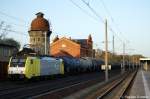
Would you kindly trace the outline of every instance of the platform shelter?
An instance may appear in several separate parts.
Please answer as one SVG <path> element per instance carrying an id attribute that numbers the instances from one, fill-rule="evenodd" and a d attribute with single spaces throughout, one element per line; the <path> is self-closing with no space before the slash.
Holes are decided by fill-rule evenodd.
<path id="1" fill-rule="evenodd" d="M 142 68 L 147 71 L 150 71 L 150 58 L 140 58 L 140 63 L 142 64 Z"/>

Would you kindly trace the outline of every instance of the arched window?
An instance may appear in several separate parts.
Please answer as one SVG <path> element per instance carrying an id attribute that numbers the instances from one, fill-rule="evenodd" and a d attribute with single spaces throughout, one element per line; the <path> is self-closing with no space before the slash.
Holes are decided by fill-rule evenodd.
<path id="1" fill-rule="evenodd" d="M 38 38 L 38 43 L 40 40 L 40 38 Z"/>
<path id="2" fill-rule="evenodd" d="M 34 37 L 33 41 L 35 42 L 36 40 Z"/>

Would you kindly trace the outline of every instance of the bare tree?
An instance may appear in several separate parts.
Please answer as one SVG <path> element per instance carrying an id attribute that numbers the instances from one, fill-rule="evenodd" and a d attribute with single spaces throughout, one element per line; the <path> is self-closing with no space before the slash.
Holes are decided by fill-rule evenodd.
<path id="1" fill-rule="evenodd" d="M 19 49 L 20 47 L 20 43 L 12 38 L 6 38 L 2 40 L 1 43 L 2 43 L 15 46 Z"/>
<path id="2" fill-rule="evenodd" d="M 1 32 L 4 22 L 5 21 L 1 21 L 0 24 L 0 38 L 1 40 L 3 36 Z"/>
<path id="3" fill-rule="evenodd" d="M 6 25 L 1 34 L 1 38 L 5 38 L 8 33 L 9 29 L 10 31 L 11 26 L 10 25 Z"/>

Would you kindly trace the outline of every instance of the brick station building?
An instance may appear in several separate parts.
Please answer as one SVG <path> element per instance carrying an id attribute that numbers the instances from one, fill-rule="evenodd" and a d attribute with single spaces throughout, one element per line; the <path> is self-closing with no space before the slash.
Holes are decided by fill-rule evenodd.
<path id="1" fill-rule="evenodd" d="M 91 35 L 89 35 L 87 39 L 73 39 L 64 37 L 60 38 L 57 35 L 55 38 L 52 43 L 50 47 L 51 51 L 50 49 L 50 54 L 53 56 L 70 56 L 79 58 L 80 57 L 94 57 L 95 55 L 95 50 L 93 50 L 93 43 Z"/>

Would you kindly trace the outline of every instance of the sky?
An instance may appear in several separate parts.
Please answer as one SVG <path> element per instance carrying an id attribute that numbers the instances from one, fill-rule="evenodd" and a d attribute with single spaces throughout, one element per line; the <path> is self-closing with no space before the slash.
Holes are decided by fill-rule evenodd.
<path id="1" fill-rule="evenodd" d="M 123 43 L 125 43 L 125 54 L 141 54 L 147 57 L 150 57 L 150 49 L 149 45 L 150 39 L 150 12 L 149 14 L 150 8 L 150 0 L 84 0 L 97 13 L 97 16 L 93 13 L 87 5 L 81 0 L 1 0 L 0 7 L 0 23 L 4 22 L 0 28 L 0 34 L 5 31 L 1 30 L 6 28 L 13 31 L 6 31 L 6 37 L 10 37 L 20 42 L 22 46 L 29 43 L 29 39 L 28 30 L 30 29 L 30 25 L 33 19 L 36 17 L 35 13 L 42 12 L 46 15 L 43 16 L 51 22 L 52 30 L 53 32 L 50 38 L 52 41 L 57 34 L 60 38 L 64 36 L 69 38 L 69 37 L 77 39 L 87 38 L 90 33 L 93 39 L 94 48 L 98 48 L 104 50 L 105 46 L 104 47 L 105 33 L 105 27 L 104 23 L 107 18 L 108 25 L 108 41 L 109 51 L 112 51 L 112 39 L 114 34 L 115 41 L 114 46 L 115 44 L 115 49 L 114 49 L 117 54 L 123 54 Z"/>

